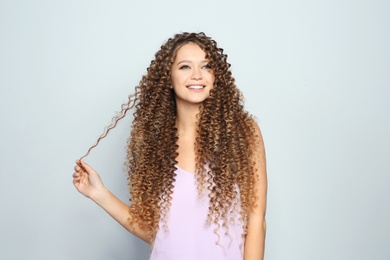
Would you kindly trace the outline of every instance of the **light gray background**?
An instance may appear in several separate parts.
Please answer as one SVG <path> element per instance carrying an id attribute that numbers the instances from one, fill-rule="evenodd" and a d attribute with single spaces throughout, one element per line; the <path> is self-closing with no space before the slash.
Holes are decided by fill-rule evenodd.
<path id="1" fill-rule="evenodd" d="M 268 225 L 266 260 L 359 259 L 390 259 L 390 189 L 390 104 L 390 1 L 367 0 L 363 1 L 324 0 L 236 1 L 88 1 L 84 0 L 60 1 L 36 1 L 0 0 L 0 117 L 1 121 L 0 172 L 0 259 L 148 259 L 148 247 L 123 229 L 100 208 L 77 192 L 71 184 L 74 161 L 93 143 L 139 81 L 154 54 L 165 40 L 175 33 L 183 31 L 204 31 L 218 41 L 228 54 L 237 83 L 245 95 L 247 108 L 256 116 L 262 129 L 267 148 L 269 183 Z M 124 149 L 131 119 L 129 115 L 87 159 L 100 173 L 106 185 L 123 200 L 128 200 L 126 178 L 123 171 Z"/>

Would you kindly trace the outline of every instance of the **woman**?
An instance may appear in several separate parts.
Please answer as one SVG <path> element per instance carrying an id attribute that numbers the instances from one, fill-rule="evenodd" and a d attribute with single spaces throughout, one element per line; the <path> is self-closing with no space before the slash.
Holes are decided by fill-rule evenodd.
<path id="1" fill-rule="evenodd" d="M 150 259 L 263 259 L 264 253 L 266 198 L 267 183 L 264 146 L 259 127 L 244 109 L 241 93 L 236 87 L 227 62 L 227 57 L 214 41 L 202 33 L 181 33 L 168 40 L 159 50 L 128 104 L 122 107 L 122 113 L 98 140 L 97 144 L 128 110 L 135 106 L 134 120 L 128 144 L 126 161 L 131 198 L 129 207 L 105 188 L 98 174 L 87 164 L 80 159 L 76 163 L 73 182 L 77 190 L 95 202 L 131 233 L 153 245 Z"/>

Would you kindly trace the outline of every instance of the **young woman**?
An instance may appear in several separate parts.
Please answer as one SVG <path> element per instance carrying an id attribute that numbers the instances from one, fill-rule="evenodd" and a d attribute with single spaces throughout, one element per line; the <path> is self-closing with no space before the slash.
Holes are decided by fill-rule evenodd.
<path id="1" fill-rule="evenodd" d="M 243 107 L 243 100 L 229 69 L 230 65 L 227 61 L 227 57 L 214 41 L 203 33 L 183 33 L 176 35 L 165 43 L 157 53 L 128 103 L 122 107 L 122 114 L 114 119 L 113 123 L 98 140 L 97 144 L 127 111 L 134 107 L 134 118 L 130 137 L 128 141 L 126 161 L 130 193 L 130 207 L 121 201 L 105 188 L 99 176 L 93 168 L 81 160 L 77 160 L 73 177 L 73 183 L 78 191 L 95 202 L 131 233 L 152 245 L 151 259 L 263 259 L 266 224 L 265 220 L 267 183 L 264 145 L 259 127 Z"/>

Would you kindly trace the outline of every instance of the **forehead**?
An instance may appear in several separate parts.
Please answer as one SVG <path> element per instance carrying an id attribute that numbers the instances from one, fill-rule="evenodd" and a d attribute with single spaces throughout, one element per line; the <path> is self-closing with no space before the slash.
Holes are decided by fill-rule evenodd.
<path id="1" fill-rule="evenodd" d="M 200 46 L 194 43 L 190 42 L 191 43 L 187 43 L 179 48 L 177 51 L 175 61 L 178 61 L 183 59 L 190 60 L 204 60 L 206 57 L 206 53 L 202 50 Z"/>

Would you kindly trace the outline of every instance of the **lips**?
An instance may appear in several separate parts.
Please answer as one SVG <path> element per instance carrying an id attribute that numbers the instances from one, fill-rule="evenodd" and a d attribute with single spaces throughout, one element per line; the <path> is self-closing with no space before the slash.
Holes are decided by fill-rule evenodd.
<path id="1" fill-rule="evenodd" d="M 196 90 L 205 88 L 205 85 L 191 85 L 187 86 L 187 88 Z"/>

